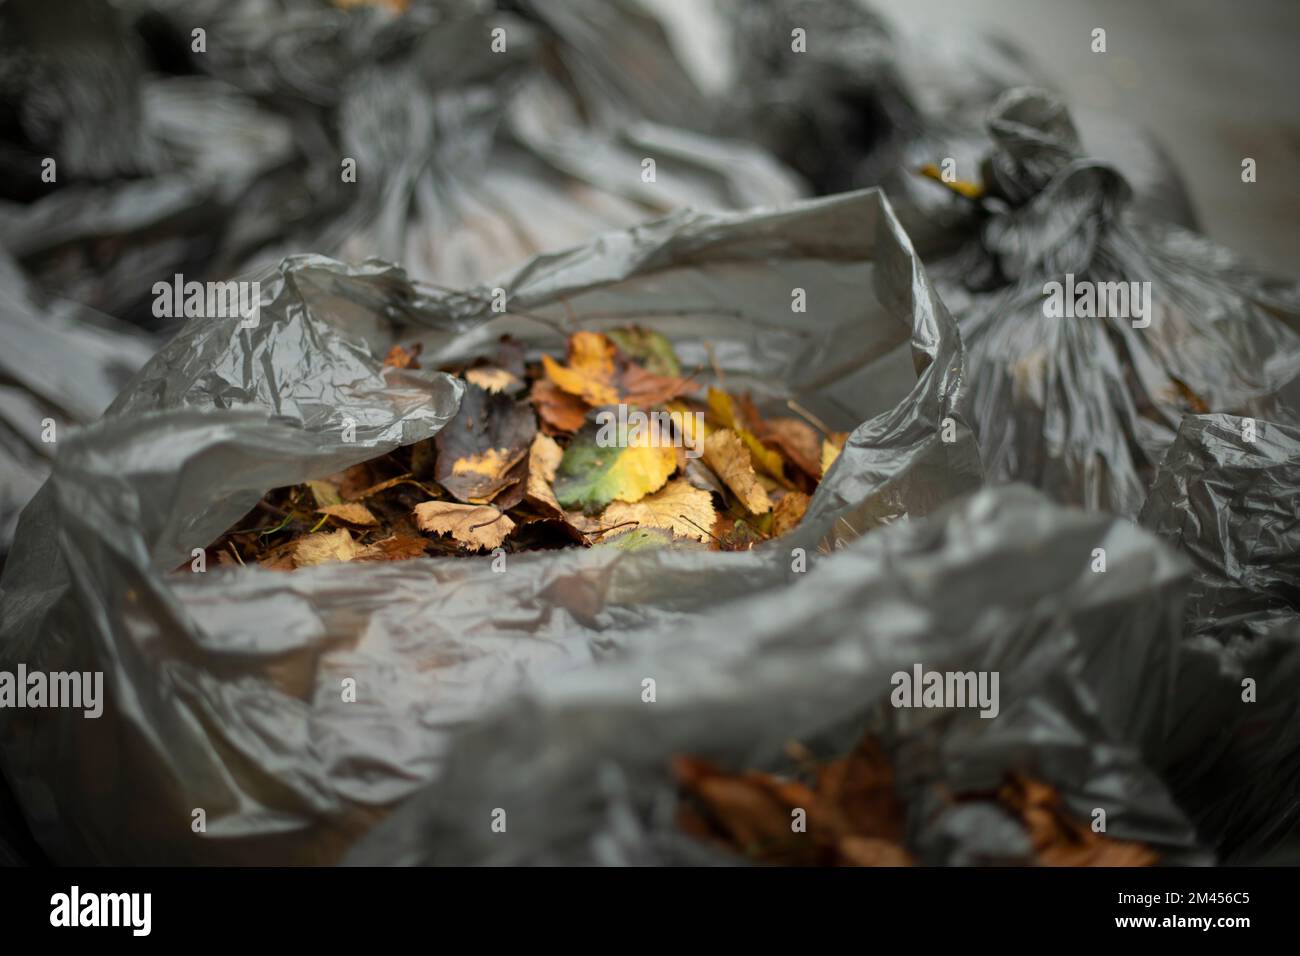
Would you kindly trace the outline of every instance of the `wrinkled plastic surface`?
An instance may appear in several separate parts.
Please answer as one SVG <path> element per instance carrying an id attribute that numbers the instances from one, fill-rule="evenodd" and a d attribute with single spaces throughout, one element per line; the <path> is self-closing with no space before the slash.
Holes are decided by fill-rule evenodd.
<path id="1" fill-rule="evenodd" d="M 154 348 L 152 342 L 132 329 L 67 302 L 39 302 L 15 263 L 0 252 L 0 416 L 0 563 L 6 554 L 18 515 L 48 475 L 49 465 L 60 440 L 68 436 L 70 428 L 96 420 L 133 373 L 145 363 Z"/>
<path id="2" fill-rule="evenodd" d="M 1165 732 L 1186 566 L 1153 538 L 1120 519 L 1060 509 L 1025 487 L 984 490 L 933 515 L 881 529 L 812 559 L 806 575 L 789 574 L 788 553 L 756 553 L 737 560 L 769 568 L 751 573 L 761 585 L 740 601 L 702 606 L 672 628 L 644 627 L 611 636 L 622 653 L 612 660 L 527 689 L 489 716 L 453 733 L 439 778 L 380 825 L 348 858 L 360 864 L 673 864 L 729 861 L 678 832 L 670 759 L 677 754 L 703 754 L 736 769 L 777 764 L 790 740 L 841 753 L 869 726 L 893 752 L 899 786 L 908 807 L 909 843 L 926 863 L 1029 862 L 1033 855 L 1022 831 L 1008 820 L 990 828 L 988 805 L 942 807 L 935 786 L 957 792 L 994 789 L 1011 768 L 1050 779 L 1081 818 L 1104 807 L 1109 835 L 1146 840 L 1173 862 L 1204 861 L 1187 822 L 1146 762 Z M 922 662 L 927 669 L 999 671 L 1001 711 L 993 721 L 956 709 L 902 711 L 888 706 L 892 673 Z M 1092 573 L 1087 556 L 1104 546 L 1110 560 L 1107 574 Z M 648 705 L 640 694 L 644 678 L 655 679 L 656 701 Z M 489 826 L 498 807 L 506 812 L 506 838 Z"/>
<path id="3" fill-rule="evenodd" d="M 879 185 L 889 194 L 902 222 L 927 261 L 977 225 L 976 206 L 918 175 L 922 165 L 953 162 L 956 179 L 977 180 L 980 158 L 991 146 L 985 115 L 1007 88 L 1046 84 L 1031 55 L 1006 41 L 939 30 L 916 35 L 894 29 L 886 17 L 864 3 L 827 3 L 822 0 L 733 0 L 718 7 L 727 14 L 719 33 L 730 38 L 734 69 L 721 122 L 736 135 L 755 141 L 803 175 L 818 194 Z M 1195 228 L 1194 209 L 1174 162 L 1146 131 L 1112 117 L 1087 112 L 1078 124 L 1089 155 L 1115 164 L 1132 186 L 1135 208 L 1150 216 Z M 794 50 L 800 30 L 805 48 Z"/>
<path id="4" fill-rule="evenodd" d="M 1251 862 L 1276 849 L 1300 817 L 1300 704 L 1295 693 L 1300 669 L 1300 429 L 1273 422 L 1220 415 L 1187 416 L 1161 464 L 1138 521 L 1187 556 L 1193 564 L 1181 664 L 1178 735 L 1170 740 L 1167 777 L 1180 801 L 1228 862 Z M 1247 677 L 1255 682 L 1255 701 L 1243 701 Z"/>
<path id="5" fill-rule="evenodd" d="M 323 475 L 434 433 L 456 412 L 459 385 L 441 373 L 380 367 L 389 343 L 422 335 L 426 368 L 480 350 L 506 331 L 553 350 L 571 329 L 642 323 L 671 337 L 686 367 L 709 369 L 708 342 L 730 388 L 752 388 L 761 409 L 794 398 L 835 427 L 857 427 L 815 496 L 796 543 L 826 551 L 877 526 L 922 515 L 980 483 L 978 454 L 964 421 L 965 381 L 955 329 L 881 194 L 870 191 L 753 214 L 681 214 L 529 262 L 501 280 L 512 311 L 494 315 L 489 288 L 452 292 L 412 284 L 399 268 L 376 262 L 353 268 L 316 256 L 293 258 L 264 280 L 260 325 L 240 330 L 237 319 L 194 320 L 138 374 L 102 420 L 62 447 L 51 479 L 24 513 L 0 595 L 0 666 L 105 671 L 106 714 L 95 721 L 62 710 L 0 712 L 0 754 L 34 834 L 57 862 L 321 862 L 334 860 L 393 805 L 436 776 L 451 733 L 515 691 L 619 653 L 624 634 L 641 628 L 670 635 L 700 613 L 791 583 L 789 556 L 610 549 L 515 555 L 504 577 L 485 558 L 309 568 L 285 576 L 253 567 L 190 573 L 190 556 L 249 510 L 268 489 Z M 790 310 L 790 288 L 805 287 L 812 305 L 806 314 Z M 206 809 L 207 835 L 190 832 L 194 807 Z M 344 677 L 357 680 L 357 703 L 341 702 Z M 945 418 L 956 426 L 948 443 L 939 434 Z M 739 689 L 719 683 L 720 701 Z"/>
<path id="6" fill-rule="evenodd" d="M 1130 208 L 1131 191 L 1120 173 L 1104 163 L 1081 157 L 1078 137 L 1063 105 L 1048 93 L 1022 88 L 1006 93 L 993 112 L 989 125 L 997 146 L 984 165 L 992 199 L 979 235 L 957 254 L 929 263 L 943 298 L 959 319 L 971 369 L 976 425 L 989 480 L 1020 480 L 1036 485 L 1058 501 L 1135 516 L 1143 503 L 1156 466 L 1186 413 L 1208 410 L 1291 421 L 1300 393 L 1300 285 L 1259 274 L 1223 247 L 1172 224 L 1149 219 Z M 1046 316 L 1047 282 L 1066 283 L 1068 274 L 1078 283 L 1149 283 L 1151 310 L 1146 328 L 1135 315 L 1088 318 Z"/>

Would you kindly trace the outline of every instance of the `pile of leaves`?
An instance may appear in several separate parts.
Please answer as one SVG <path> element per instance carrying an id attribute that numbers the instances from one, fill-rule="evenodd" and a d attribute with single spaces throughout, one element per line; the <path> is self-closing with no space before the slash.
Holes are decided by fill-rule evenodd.
<path id="1" fill-rule="evenodd" d="M 685 832 L 761 863 L 794 866 L 908 866 L 915 861 L 905 845 L 905 808 L 896 791 L 892 765 L 879 743 L 868 734 L 849 755 L 819 764 L 801 744 L 790 745 L 789 755 L 799 768 L 790 778 L 753 770 L 730 774 L 701 757 L 676 757 L 672 767 L 682 792 L 677 821 Z M 1026 830 L 1037 864 L 1049 866 L 1147 866 L 1156 863 L 1157 855 L 1143 844 L 1107 838 L 1070 814 L 1051 785 L 1013 773 L 996 792 L 945 795 L 945 802 L 991 801 L 1022 824 Z"/>
<path id="2" fill-rule="evenodd" d="M 334 561 L 390 561 L 430 554 L 456 555 L 604 544 L 627 549 L 664 546 L 736 551 L 789 532 L 801 521 L 812 492 L 843 446 L 847 434 L 832 431 L 791 402 L 795 414 L 763 418 L 749 396 L 701 385 L 684 373 L 669 341 L 641 327 L 571 334 L 564 362 L 549 355 L 528 363 L 521 343 L 504 336 L 492 357 L 444 370 L 463 379 L 465 395 L 456 417 L 435 437 L 305 484 L 271 490 L 253 511 L 208 548 L 210 560 L 287 570 Z M 419 346 L 392 348 L 384 364 L 419 369 Z M 612 444 L 610 422 L 642 414 L 663 428 L 626 428 Z"/>

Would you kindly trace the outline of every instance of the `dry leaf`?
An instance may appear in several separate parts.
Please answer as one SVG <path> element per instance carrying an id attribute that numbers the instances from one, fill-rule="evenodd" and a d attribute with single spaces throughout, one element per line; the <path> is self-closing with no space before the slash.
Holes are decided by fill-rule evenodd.
<path id="1" fill-rule="evenodd" d="M 772 528 L 771 533 L 773 537 L 778 537 L 787 533 L 795 528 L 804 517 L 810 498 L 801 492 L 793 491 L 787 493 L 776 502 L 774 509 Z"/>
<path id="2" fill-rule="evenodd" d="M 325 514 L 351 524 L 365 527 L 376 526 L 379 522 L 365 505 L 358 503 L 340 503 L 318 508 L 317 513 Z"/>
<path id="3" fill-rule="evenodd" d="M 704 460 L 751 513 L 760 514 L 770 510 L 772 506 L 767 492 L 757 480 L 748 450 L 735 432 L 729 429 L 721 429 L 708 436 L 705 442 Z"/>
<path id="4" fill-rule="evenodd" d="M 555 496 L 552 486 L 556 476 L 556 472 L 564 453 L 562 449 L 554 439 L 544 434 L 539 434 L 534 438 L 529 454 L 526 495 L 530 500 L 559 514 L 564 511 Z"/>
<path id="5" fill-rule="evenodd" d="M 788 417 L 769 420 L 759 432 L 759 437 L 764 441 L 776 446 L 787 458 L 812 478 L 819 478 L 821 474 L 821 442 L 815 430 L 800 419 Z"/>
<path id="6" fill-rule="evenodd" d="M 671 482 L 660 491 L 631 504 L 616 501 L 607 507 L 600 518 L 606 527 L 632 522 L 642 528 L 657 528 L 666 529 L 679 536 L 706 542 L 710 540 L 708 529 L 712 527 L 716 516 L 710 493 L 692 487 L 686 480 L 680 479 Z"/>
<path id="7" fill-rule="evenodd" d="M 505 395 L 492 394 L 472 383 L 467 385 L 457 415 L 434 437 L 438 453 L 435 465 L 435 480 L 453 496 L 463 502 L 482 505 L 519 478 L 510 471 L 525 458 L 537 429 L 534 415 L 530 407 Z"/>
<path id="8" fill-rule="evenodd" d="M 414 512 L 418 526 L 422 530 L 440 534 L 450 534 L 459 543 L 476 548 L 494 549 L 500 545 L 515 527 L 514 521 L 494 507 L 483 505 L 472 505 L 440 501 L 431 501 L 416 505 Z"/>
<path id="9" fill-rule="evenodd" d="M 583 426 L 590 407 L 581 399 L 562 390 L 551 381 L 539 378 L 532 386 L 530 397 L 545 429 L 552 434 L 568 433 L 575 432 Z"/>
<path id="10" fill-rule="evenodd" d="M 357 560 L 378 561 L 399 561 L 424 556 L 428 542 L 425 538 L 408 534 L 396 534 L 376 542 L 368 548 L 367 553 Z"/>
<path id="11" fill-rule="evenodd" d="M 409 350 L 397 344 L 392 345 L 382 365 L 403 369 L 419 369 L 419 364 L 417 358 L 423 346 L 417 343 Z"/>
<path id="12" fill-rule="evenodd" d="M 677 377 L 656 375 L 622 355 L 609 338 L 598 333 L 582 331 L 573 334 L 569 341 L 568 365 L 564 366 L 545 355 L 542 360 L 546 376 L 557 387 L 595 407 L 624 403 L 645 406 L 659 405 L 692 389 L 688 381 Z"/>
<path id="13" fill-rule="evenodd" d="M 837 459 L 847 439 L 847 433 L 833 433 L 823 440 L 821 450 L 821 476 L 824 477 Z"/>
<path id="14" fill-rule="evenodd" d="M 339 529 L 333 532 L 324 532 L 306 535 L 296 540 L 292 545 L 293 562 L 298 568 L 336 562 L 345 562 L 354 560 L 366 554 L 367 549 L 355 541 L 347 529 Z"/>
<path id="15" fill-rule="evenodd" d="M 523 387 L 524 382 L 510 372 L 500 368 L 490 367 L 480 367 L 467 370 L 464 374 L 465 380 L 476 385 L 491 393 L 513 392 Z"/>

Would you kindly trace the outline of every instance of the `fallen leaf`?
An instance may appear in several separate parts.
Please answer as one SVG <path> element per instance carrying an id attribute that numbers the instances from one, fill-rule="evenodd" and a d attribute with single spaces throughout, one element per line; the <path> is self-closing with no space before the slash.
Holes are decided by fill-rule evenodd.
<path id="1" fill-rule="evenodd" d="M 486 503 L 518 478 L 509 473 L 527 454 L 536 430 L 536 420 L 530 407 L 505 395 L 493 394 L 471 383 L 466 386 L 458 414 L 435 437 L 438 455 L 435 465 L 435 480 L 459 501 L 474 504 Z"/>
<path id="2" fill-rule="evenodd" d="M 645 406 L 661 404 L 692 389 L 691 383 L 681 378 L 656 375 L 622 355 L 610 339 L 598 333 L 583 331 L 572 334 L 569 341 L 568 366 L 562 365 L 544 354 L 542 361 L 546 376 L 557 387 L 594 407 L 614 405 L 621 403 Z"/>
<path id="3" fill-rule="evenodd" d="M 409 350 L 398 344 L 392 345 L 382 365 L 403 369 L 419 369 L 419 364 L 417 358 L 422 348 L 421 344 L 417 343 Z"/>
<path id="4" fill-rule="evenodd" d="M 553 438 L 543 434 L 537 434 L 533 440 L 529 453 L 526 495 L 532 501 L 559 514 L 564 510 L 556 498 L 552 486 L 555 480 L 558 467 L 563 457 L 564 451 Z"/>
<path id="5" fill-rule="evenodd" d="M 330 482 L 322 480 L 312 480 L 305 482 L 312 493 L 318 509 L 343 503 L 338 487 Z"/>
<path id="6" fill-rule="evenodd" d="M 788 486 L 784 472 L 784 462 L 779 452 L 765 446 L 752 429 L 764 427 L 751 402 L 736 403 L 729 394 L 711 386 L 708 391 L 708 402 L 709 412 L 719 427 L 735 432 L 749 452 L 753 466 L 776 479 L 784 486 Z M 740 403 L 747 414 L 741 414 L 736 407 Z"/>
<path id="7" fill-rule="evenodd" d="M 570 336 L 568 347 L 568 366 L 561 365 L 546 354 L 541 358 L 547 378 L 565 392 L 580 397 L 591 406 L 616 405 L 619 401 L 619 394 L 613 384 L 616 348 L 610 340 L 598 333 L 579 331 Z"/>
<path id="8" fill-rule="evenodd" d="M 813 768 L 810 754 L 803 757 L 804 775 L 812 772 L 812 784 L 755 771 L 728 774 L 706 760 L 690 757 L 676 757 L 671 766 L 684 795 L 678 822 L 694 836 L 715 841 L 761 862 L 808 866 L 907 866 L 914 862 L 902 842 L 905 834 L 905 809 L 897 794 L 891 764 L 874 739 L 868 736 L 848 755 Z M 790 824 L 794 810 L 804 811 L 805 829 L 797 832 Z"/>
<path id="9" fill-rule="evenodd" d="M 358 503 L 341 503 L 318 508 L 316 512 L 337 518 L 350 524 L 366 527 L 378 525 L 378 521 L 365 505 Z"/>
<path id="10" fill-rule="evenodd" d="M 776 446 L 784 456 L 812 478 L 819 478 L 821 474 L 821 441 L 813 428 L 799 419 L 790 416 L 768 420 L 758 435 L 763 441 Z"/>
<path id="11" fill-rule="evenodd" d="M 1012 774 L 999 790 L 997 796 L 998 802 L 1019 816 L 1027 830 L 1038 862 L 1047 866 L 1150 866 L 1158 861 L 1158 854 L 1144 844 L 1111 838 L 1093 831 L 1091 827 L 1068 812 L 1056 790 L 1048 784 L 1022 775 Z"/>
<path id="12" fill-rule="evenodd" d="M 339 529 L 333 532 L 324 532 L 305 535 L 294 542 L 292 548 L 294 566 L 301 568 L 328 563 L 352 561 L 367 553 L 367 549 L 354 540 L 347 529 Z"/>
<path id="13" fill-rule="evenodd" d="M 523 388 L 524 382 L 510 372 L 500 368 L 486 366 L 468 369 L 464 374 L 465 379 L 491 393 L 511 393 Z"/>
<path id="14" fill-rule="evenodd" d="M 668 339 L 660 333 L 638 327 L 608 330 L 607 334 L 620 351 L 641 365 L 648 371 L 658 376 L 677 377 L 681 376 L 681 366 Z"/>
<path id="15" fill-rule="evenodd" d="M 804 517 L 810 498 L 801 492 L 793 491 L 787 493 L 776 502 L 774 509 L 772 528 L 772 537 L 778 537 L 787 533 L 795 528 Z"/>
<path id="16" fill-rule="evenodd" d="M 825 476 L 839 456 L 847 437 L 847 433 L 834 433 L 823 440 L 821 450 L 821 476 Z"/>
<path id="17" fill-rule="evenodd" d="M 421 530 L 441 534 L 451 534 L 454 540 L 477 549 L 498 547 L 516 526 L 511 519 L 496 508 L 485 505 L 472 505 L 440 501 L 432 501 L 418 504 L 414 510 L 417 525 Z"/>
<path id="18" fill-rule="evenodd" d="M 705 442 L 704 460 L 751 513 L 760 514 L 771 509 L 772 505 L 769 496 L 757 479 L 748 450 L 734 431 L 724 428 L 708 436 Z"/>
<path id="19" fill-rule="evenodd" d="M 710 540 L 708 529 L 712 527 L 716 516 L 711 494 L 693 487 L 683 478 L 671 482 L 658 492 L 631 504 L 620 502 L 611 503 L 602 513 L 601 521 L 608 526 L 634 522 L 638 527 L 665 529 L 676 535 L 705 542 Z"/>
<path id="20" fill-rule="evenodd" d="M 676 467 L 675 448 L 665 444 L 652 444 L 653 437 L 648 430 L 631 435 L 627 446 L 603 447 L 597 443 L 598 427 L 590 422 L 578 434 L 566 450 L 559 466 L 554 486 L 555 497 L 565 509 L 580 508 L 589 515 L 598 512 L 615 500 L 634 503 L 662 487 Z"/>
<path id="21" fill-rule="evenodd" d="M 426 552 L 428 540 L 419 536 L 407 534 L 396 534 L 378 541 L 369 547 L 366 554 L 358 559 L 368 561 L 398 561 L 423 556 Z"/>
<path id="22" fill-rule="evenodd" d="M 583 426 L 590 407 L 581 399 L 564 391 L 547 379 L 538 379 L 532 386 L 530 397 L 545 429 L 553 434 L 558 434 L 575 432 Z"/>

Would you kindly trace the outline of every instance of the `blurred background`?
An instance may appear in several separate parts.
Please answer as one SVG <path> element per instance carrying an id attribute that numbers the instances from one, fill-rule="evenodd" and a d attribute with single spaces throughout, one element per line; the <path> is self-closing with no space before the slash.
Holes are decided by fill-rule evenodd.
<path id="1" fill-rule="evenodd" d="M 1150 129 L 1180 168 L 1205 232 L 1264 267 L 1289 277 L 1300 276 L 1300 102 L 1295 91 L 1300 90 L 1300 4 L 1292 0 L 982 0 L 879 0 L 870 6 L 904 32 L 920 36 L 997 34 L 1019 44 L 1070 104 L 1112 114 Z M 715 22 L 700 15 L 700 7 L 720 0 L 647 0 L 670 23 L 672 41 L 703 83 L 716 87 L 725 83 L 727 43 L 709 33 Z M 1243 185 L 1239 174 L 1243 156 L 1257 159 L 1258 182 Z M 1107 29 L 1108 54 L 1090 52 L 1091 30 L 1097 26 Z"/>

